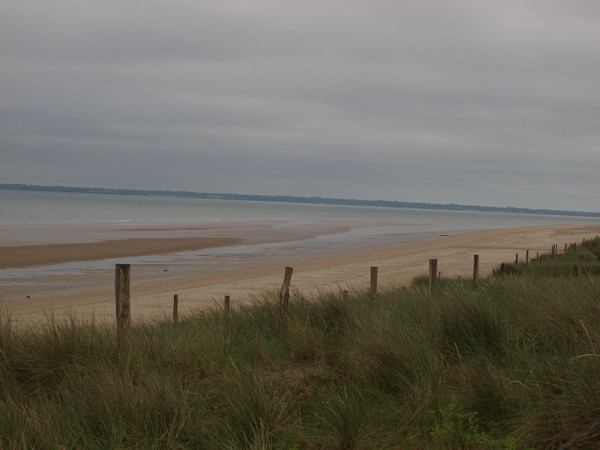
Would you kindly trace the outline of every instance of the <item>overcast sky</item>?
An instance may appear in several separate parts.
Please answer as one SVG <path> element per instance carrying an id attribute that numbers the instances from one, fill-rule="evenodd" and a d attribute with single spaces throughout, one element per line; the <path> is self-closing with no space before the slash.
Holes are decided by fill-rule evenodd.
<path id="1" fill-rule="evenodd" d="M 600 211 L 600 1 L 556 0 L 385 1 L 375 0 L 208 0 L 0 0 L 0 183 L 17 183 L 339 197 Z"/>

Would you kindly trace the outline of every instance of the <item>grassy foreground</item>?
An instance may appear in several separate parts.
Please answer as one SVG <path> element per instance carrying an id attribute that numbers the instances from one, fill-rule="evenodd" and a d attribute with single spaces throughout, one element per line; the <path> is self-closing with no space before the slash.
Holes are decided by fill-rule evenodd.
<path id="1" fill-rule="evenodd" d="M 304 299 L 297 292 L 290 301 L 290 321 L 286 341 L 277 338 L 279 310 L 273 294 L 255 300 L 254 306 L 200 311 L 174 324 L 166 320 L 134 326 L 132 333 L 133 356 L 127 369 L 116 364 L 114 328 L 96 324 L 51 320 L 27 330 L 12 329 L 9 318 L 0 322 L 0 449 L 48 448 L 233 449 L 473 448 L 478 449 L 597 448 L 600 438 L 600 278 L 590 270 L 574 277 L 572 255 L 559 256 L 553 263 L 546 260 L 515 267 L 516 275 L 483 279 L 476 290 L 467 282 L 446 280 L 433 295 L 420 285 L 388 290 L 374 298 L 357 291 L 345 302 L 338 293 L 325 293 L 316 299 Z M 599 263 L 594 241 L 577 249 L 586 256 L 585 265 L 591 267 Z M 565 272 L 536 270 L 535 264 L 563 264 L 571 269 Z"/>

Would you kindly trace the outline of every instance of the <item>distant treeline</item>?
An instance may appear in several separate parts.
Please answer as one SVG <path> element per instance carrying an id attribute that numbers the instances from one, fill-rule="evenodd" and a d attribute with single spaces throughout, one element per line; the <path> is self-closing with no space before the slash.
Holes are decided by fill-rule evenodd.
<path id="1" fill-rule="evenodd" d="M 36 191 L 93 194 L 118 195 L 153 196 L 210 199 L 257 201 L 337 205 L 385 207 L 442 210 L 521 213 L 530 214 L 565 215 L 571 216 L 600 217 L 600 213 L 595 212 L 568 211 L 545 209 L 536 209 L 512 207 L 500 207 L 473 205 L 449 204 L 380 200 L 343 199 L 313 196 L 309 197 L 299 196 L 269 195 L 238 194 L 232 193 L 202 193 L 187 191 L 149 190 L 127 189 L 95 188 L 59 186 L 46 186 L 23 184 L 0 184 L 0 189 L 7 190 Z"/>

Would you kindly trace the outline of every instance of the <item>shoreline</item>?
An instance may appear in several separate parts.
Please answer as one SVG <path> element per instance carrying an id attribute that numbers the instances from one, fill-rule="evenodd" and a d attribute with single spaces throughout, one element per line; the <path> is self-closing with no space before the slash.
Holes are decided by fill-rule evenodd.
<path id="1" fill-rule="evenodd" d="M 169 315 L 174 293 L 178 295 L 180 314 L 221 303 L 224 295 L 229 295 L 234 305 L 246 303 L 268 291 L 279 289 L 285 265 L 294 266 L 292 288 L 309 297 L 320 292 L 359 289 L 367 287 L 370 266 L 379 266 L 379 286 L 406 285 L 416 276 L 426 274 L 429 258 L 438 258 L 442 277 L 471 277 L 474 254 L 480 254 L 480 274 L 487 277 L 502 261 L 513 261 L 517 252 L 523 257 L 526 250 L 530 250 L 533 259 L 537 252 L 548 253 L 552 245 L 577 242 L 600 234 L 600 226 L 594 224 L 584 225 L 560 225 L 494 229 L 454 234 L 449 236 L 383 248 L 348 252 L 309 258 L 292 258 L 280 262 L 214 271 L 160 280 L 138 281 L 133 271 L 131 292 L 133 321 L 158 319 Z M 36 323 L 51 316 L 62 317 L 72 316 L 86 320 L 114 322 L 114 286 L 109 272 L 107 282 L 84 291 L 1 303 L 0 316 L 8 317 L 15 323 Z"/>
<path id="2" fill-rule="evenodd" d="M 317 237 L 322 235 L 342 233 L 349 231 L 351 227 L 338 224 L 329 224 L 280 227 L 285 222 L 274 220 L 258 220 L 239 222 L 216 222 L 202 225 L 181 223 L 155 225 L 125 224 L 33 227 L 0 227 L 0 253 L 4 256 L 0 262 L 0 270 L 6 269 L 33 268 L 80 261 L 90 262 L 111 259 L 170 254 L 180 252 L 246 245 L 293 242 Z"/>

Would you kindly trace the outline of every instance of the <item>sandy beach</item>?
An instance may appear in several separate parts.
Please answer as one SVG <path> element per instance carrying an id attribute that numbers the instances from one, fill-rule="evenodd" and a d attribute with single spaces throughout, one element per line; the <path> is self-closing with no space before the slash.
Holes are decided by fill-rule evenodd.
<path id="1" fill-rule="evenodd" d="M 323 291 L 346 289 L 367 289 L 371 265 L 379 267 L 379 287 L 408 284 L 415 276 L 427 274 L 429 258 L 437 258 L 442 277 L 471 276 L 474 253 L 480 255 L 480 270 L 482 276 L 488 275 L 501 261 L 513 261 L 517 252 L 523 260 L 528 249 L 531 256 L 548 252 L 554 243 L 562 250 L 565 243 L 577 242 L 600 234 L 599 225 L 560 225 L 496 229 L 455 234 L 381 249 L 345 252 L 322 257 L 292 259 L 272 264 L 255 265 L 186 276 L 136 282 L 134 268 L 132 268 L 132 315 L 134 320 L 155 319 L 170 315 L 173 295 L 178 294 L 180 314 L 222 302 L 222 297 L 229 294 L 234 305 L 251 301 L 252 297 L 273 289 L 279 289 L 286 264 L 293 267 L 292 288 L 307 296 Z M 106 257 L 157 253 L 188 249 L 220 246 L 252 241 L 249 236 L 241 237 L 226 236 L 182 237 L 164 237 L 121 239 L 92 243 L 67 243 L 47 245 L 17 245 L 1 247 L 3 253 L 22 267 L 43 262 L 74 261 L 89 258 L 91 254 Z M 0 303 L 1 316 L 10 318 L 14 323 L 29 323 L 42 320 L 52 315 L 61 317 L 69 315 L 88 320 L 112 321 L 114 314 L 114 284 L 108 283 L 80 291 Z"/>

